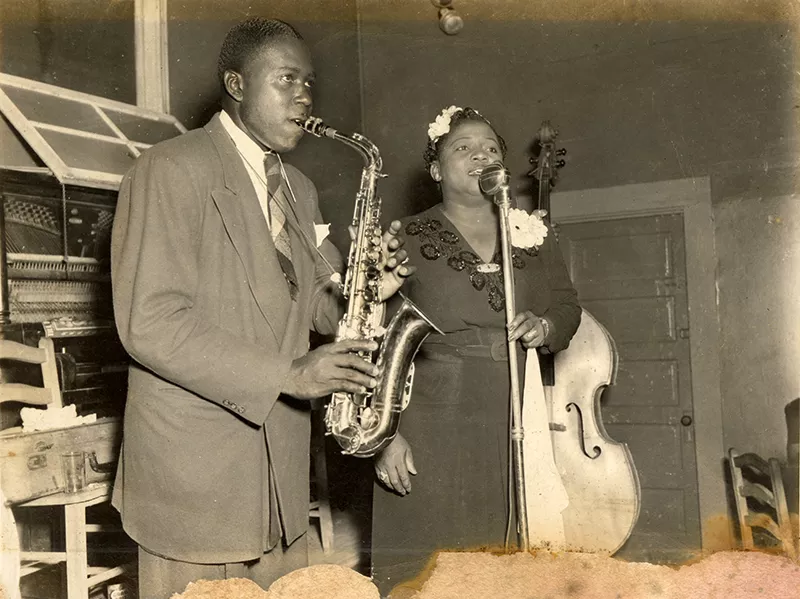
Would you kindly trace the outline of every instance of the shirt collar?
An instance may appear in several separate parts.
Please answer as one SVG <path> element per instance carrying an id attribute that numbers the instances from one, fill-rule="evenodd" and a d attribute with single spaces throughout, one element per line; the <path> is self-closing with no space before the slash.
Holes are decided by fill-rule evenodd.
<path id="1" fill-rule="evenodd" d="M 220 121 L 223 126 L 229 135 L 240 154 L 251 168 L 263 176 L 265 151 L 242 130 L 231 118 L 225 110 L 222 110 L 220 114 Z"/>

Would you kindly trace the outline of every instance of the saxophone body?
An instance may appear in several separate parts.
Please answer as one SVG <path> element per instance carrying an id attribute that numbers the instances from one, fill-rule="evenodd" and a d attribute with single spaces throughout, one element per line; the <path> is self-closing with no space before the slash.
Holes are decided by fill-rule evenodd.
<path id="1" fill-rule="evenodd" d="M 381 201 L 376 192 L 377 180 L 385 175 L 381 174 L 382 162 L 377 146 L 358 133 L 344 134 L 326 125 L 318 118 L 310 117 L 297 123 L 306 131 L 318 137 L 329 137 L 354 149 L 362 156 L 364 163 L 352 223 L 356 232 L 349 251 L 343 293 L 347 303 L 346 311 L 337 328 L 337 341 L 347 339 L 362 339 L 378 341 L 378 352 L 359 352 L 362 358 L 375 364 L 382 370 L 376 388 L 364 394 L 334 393 L 326 409 L 325 422 L 328 434 L 333 436 L 345 454 L 361 457 L 373 456 L 388 445 L 397 433 L 401 414 L 410 400 L 413 377 L 413 360 L 421 344 L 432 331 L 441 332 L 407 297 L 384 329 L 384 312 L 380 291 L 383 259 L 381 222 Z"/>

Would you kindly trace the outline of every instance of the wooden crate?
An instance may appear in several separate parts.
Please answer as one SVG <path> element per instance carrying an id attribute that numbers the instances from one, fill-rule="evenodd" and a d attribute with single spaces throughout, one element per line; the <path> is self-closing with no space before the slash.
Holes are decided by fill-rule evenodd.
<path id="1" fill-rule="evenodd" d="M 0 482 L 8 504 L 14 504 L 62 491 L 65 485 L 61 457 L 63 453 L 75 451 L 86 451 L 86 485 L 113 478 L 113 472 L 96 472 L 90 466 L 88 454 L 94 451 L 98 464 L 116 464 L 121 442 L 122 428 L 120 418 L 102 418 L 93 423 L 69 428 L 23 433 L 18 428 L 0 432 Z"/>

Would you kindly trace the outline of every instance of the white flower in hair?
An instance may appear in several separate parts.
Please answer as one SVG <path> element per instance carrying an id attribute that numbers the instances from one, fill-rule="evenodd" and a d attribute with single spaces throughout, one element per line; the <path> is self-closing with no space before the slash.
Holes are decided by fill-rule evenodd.
<path id="1" fill-rule="evenodd" d="M 523 210 L 514 208 L 509 210 L 509 231 L 512 245 L 523 249 L 540 247 L 543 243 L 548 231 L 542 217 L 546 214 L 547 211 L 537 210 L 530 214 Z"/>
<path id="2" fill-rule="evenodd" d="M 452 105 L 450 107 L 443 109 L 441 113 L 436 117 L 435 121 L 429 124 L 428 131 L 428 136 L 431 141 L 435 143 L 438 139 L 447 134 L 450 130 L 450 125 L 453 114 L 464 109 L 456 106 Z"/>

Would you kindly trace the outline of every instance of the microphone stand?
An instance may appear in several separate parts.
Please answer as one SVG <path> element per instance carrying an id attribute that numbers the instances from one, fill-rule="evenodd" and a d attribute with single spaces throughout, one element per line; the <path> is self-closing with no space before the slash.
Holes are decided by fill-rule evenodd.
<path id="1" fill-rule="evenodd" d="M 529 549 L 528 521 L 524 474 L 523 447 L 524 431 L 522 426 L 520 389 L 516 341 L 507 341 L 510 381 L 512 421 L 511 425 L 512 457 L 520 544 L 525 552 Z M 508 215 L 511 201 L 508 183 L 510 175 L 501 163 L 493 163 L 482 170 L 479 181 L 482 192 L 493 197 L 493 202 L 498 206 L 500 214 L 500 227 L 504 284 L 506 319 L 507 324 L 512 321 L 516 314 L 515 304 L 514 283 Z"/>

